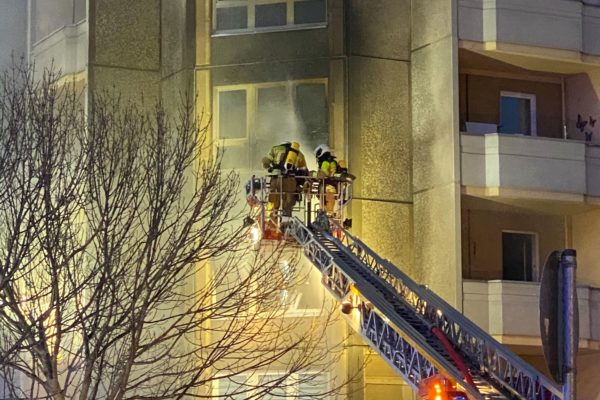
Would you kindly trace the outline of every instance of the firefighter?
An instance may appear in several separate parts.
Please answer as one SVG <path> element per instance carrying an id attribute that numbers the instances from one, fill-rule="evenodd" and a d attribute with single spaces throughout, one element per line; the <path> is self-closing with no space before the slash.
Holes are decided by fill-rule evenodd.
<path id="1" fill-rule="evenodd" d="M 282 209 L 282 216 L 287 218 L 291 217 L 293 207 L 298 197 L 298 188 L 296 176 L 307 176 L 308 172 L 304 155 L 300 150 L 300 145 L 296 142 L 284 142 L 273 147 L 267 156 L 262 159 L 263 167 L 267 169 L 271 178 L 270 182 L 269 209 L 276 211 Z"/>
<path id="2" fill-rule="evenodd" d="M 337 182 L 332 179 L 326 179 L 333 177 L 339 177 L 342 170 L 338 162 L 328 146 L 326 144 L 322 144 L 317 146 L 314 152 L 317 162 L 318 168 L 316 172 L 316 177 L 319 179 L 324 179 L 324 186 L 320 186 L 320 192 L 324 192 L 324 198 L 321 199 L 321 203 L 324 207 L 325 211 L 328 215 L 332 215 L 334 211 L 337 191 Z"/>

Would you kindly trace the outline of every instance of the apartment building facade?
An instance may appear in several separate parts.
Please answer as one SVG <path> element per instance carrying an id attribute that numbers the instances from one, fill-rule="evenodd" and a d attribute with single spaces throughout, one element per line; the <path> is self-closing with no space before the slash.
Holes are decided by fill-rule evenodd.
<path id="1" fill-rule="evenodd" d="M 339 158 L 347 158 L 351 172 L 357 176 L 352 204 L 353 232 L 374 249 L 446 299 L 498 339 L 540 369 L 545 370 L 539 335 L 538 308 L 539 279 L 545 258 L 552 250 L 571 247 L 578 251 L 580 325 L 579 398 L 600 399 L 600 387 L 595 380 L 600 359 L 600 271 L 597 242 L 600 237 L 600 135 L 598 90 L 600 83 L 600 6 L 589 0 L 412 0 L 59 0 L 2 0 L 0 14 L 0 63 L 6 65 L 10 48 L 42 66 L 53 62 L 66 76 L 91 90 L 115 87 L 126 96 L 175 105 L 183 93 L 196 95 L 197 112 L 209 120 L 212 139 L 225 150 L 224 167 L 237 170 L 243 179 L 262 172 L 260 161 L 272 144 L 285 140 L 297 140 L 310 161 L 313 147 L 327 142 Z M 349 396 L 353 398 L 411 398 L 410 389 L 375 355 Z M 356 337 L 348 347 L 348 359 L 362 359 L 369 349 Z"/>

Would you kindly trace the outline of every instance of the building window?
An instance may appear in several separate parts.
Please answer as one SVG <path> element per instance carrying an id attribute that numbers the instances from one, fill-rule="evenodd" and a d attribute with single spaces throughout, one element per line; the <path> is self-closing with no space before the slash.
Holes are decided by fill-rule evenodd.
<path id="1" fill-rule="evenodd" d="M 327 81 L 323 79 L 312 80 L 215 87 L 214 103 L 215 138 L 224 151 L 222 168 L 238 170 L 242 179 L 248 178 L 253 174 L 263 174 L 262 158 L 266 156 L 272 146 L 285 141 L 298 141 L 310 167 L 315 168 L 312 152 L 315 147 L 322 143 L 329 143 L 327 91 Z"/>
<path id="2" fill-rule="evenodd" d="M 276 29 L 287 29 L 301 27 L 323 26 L 326 22 L 326 0 L 214 0 L 214 8 L 213 29 L 215 33 L 242 33 L 266 31 Z"/>
<path id="3" fill-rule="evenodd" d="M 328 392 L 329 388 L 329 373 L 310 373 L 310 372 L 295 374 L 285 377 L 283 373 L 270 372 L 268 373 L 258 373 L 250 375 L 238 375 L 228 378 L 217 379 L 213 387 L 213 396 L 220 398 L 224 398 L 236 400 L 244 400 L 250 398 L 258 398 L 272 400 L 276 399 L 280 400 L 304 398 L 311 398 L 311 396 L 318 396 Z"/>
<path id="4" fill-rule="evenodd" d="M 524 232 L 502 231 L 502 256 L 503 280 L 524 281 L 532 281 L 537 280 L 537 235 L 534 233 Z"/>
<path id="5" fill-rule="evenodd" d="M 520 134 L 534 136 L 537 134 L 536 129 L 537 124 L 536 117 L 536 96 L 532 94 L 519 93 L 513 92 L 501 92 L 500 101 L 500 116 L 499 133 L 514 134 Z"/>

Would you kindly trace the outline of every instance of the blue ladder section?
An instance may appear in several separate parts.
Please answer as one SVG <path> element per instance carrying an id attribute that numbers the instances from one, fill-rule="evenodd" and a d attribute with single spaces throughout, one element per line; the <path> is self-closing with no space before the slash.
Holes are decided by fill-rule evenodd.
<path id="1" fill-rule="evenodd" d="M 383 259 L 362 242 L 340 227 L 336 227 L 342 239 L 337 239 L 325 230 L 311 229 L 295 217 L 286 229 L 286 235 L 294 238 L 303 249 L 306 256 L 322 273 L 322 282 L 338 301 L 344 301 L 353 293 L 358 294 L 360 317 L 359 333 L 416 391 L 422 380 L 440 373 L 460 384 L 471 399 L 492 400 L 508 399 L 529 400 L 563 400 L 561 388 L 493 338 L 430 290 L 414 281 L 388 261 Z M 440 329 L 466 365 L 475 385 L 467 384 L 464 374 L 436 335 L 431 332 L 435 328 Z"/>

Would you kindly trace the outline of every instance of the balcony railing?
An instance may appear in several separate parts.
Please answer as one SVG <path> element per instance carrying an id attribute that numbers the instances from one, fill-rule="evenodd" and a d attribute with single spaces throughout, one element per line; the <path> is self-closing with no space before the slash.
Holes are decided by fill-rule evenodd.
<path id="1" fill-rule="evenodd" d="M 584 196 L 600 196 L 600 147 L 589 146 L 580 141 L 518 135 L 492 134 L 478 135 L 462 133 L 461 138 L 461 177 L 463 186 L 490 189 L 513 189 L 556 193 L 570 196 L 563 196 L 565 200 L 583 201 Z"/>
<path id="2" fill-rule="evenodd" d="M 600 35 L 600 1 L 596 0 L 527 0 L 497 0 L 492 2 L 484 0 L 459 0 L 459 35 L 460 39 L 471 41 L 524 45 L 574 51 L 586 54 L 600 55 L 600 43 L 597 39 Z"/>
<path id="3" fill-rule="evenodd" d="M 533 282 L 521 282 L 497 280 L 486 281 L 464 280 L 463 285 L 463 310 L 464 314 L 493 336 L 501 341 L 509 344 L 532 345 L 540 345 L 539 304 L 539 283 Z M 579 304 L 580 338 L 580 349 L 600 350 L 600 288 L 584 287 L 578 287 L 577 291 Z"/>
<path id="4" fill-rule="evenodd" d="M 31 52 L 32 60 L 36 62 L 36 67 L 40 69 L 47 67 L 51 65 L 63 75 L 73 74 L 83 71 L 87 67 L 88 61 L 88 28 L 87 19 L 76 24 L 64 26 L 45 37 L 39 41 L 33 44 Z"/>

